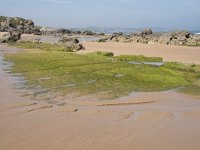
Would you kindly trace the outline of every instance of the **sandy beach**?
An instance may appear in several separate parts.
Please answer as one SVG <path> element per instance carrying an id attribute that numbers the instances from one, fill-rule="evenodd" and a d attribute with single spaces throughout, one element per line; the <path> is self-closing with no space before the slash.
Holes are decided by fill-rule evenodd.
<path id="1" fill-rule="evenodd" d="M 49 103 L 44 100 L 33 100 L 29 97 L 23 97 L 23 91 L 12 86 L 17 82 L 15 78 L 9 75 L 5 71 L 5 66 L 2 61 L 4 53 L 9 51 L 12 52 L 17 50 L 14 48 L 10 48 L 5 45 L 0 45 L 0 108 L 0 150 L 20 150 L 24 149 L 31 150 L 37 150 L 41 149 L 46 150 L 103 150 L 120 150 L 124 149 L 129 150 L 158 150 L 162 149 L 167 150 L 199 150 L 200 145 L 199 141 L 200 133 L 198 129 L 200 125 L 200 98 L 196 96 L 192 96 L 171 91 L 159 92 L 149 92 L 145 93 L 141 92 L 133 93 L 131 95 L 114 100 L 108 101 L 100 101 L 96 100 L 91 97 L 71 98 L 59 97 L 55 97 L 54 100 L 64 104 L 59 106 Z M 116 43 L 92 43 L 88 42 L 84 44 L 86 48 L 84 52 L 90 52 L 102 50 L 112 51 L 116 54 L 143 54 L 149 56 L 161 56 L 168 61 L 176 61 L 194 63 L 200 63 L 199 59 L 200 49 L 188 47 L 177 47 L 154 45 L 140 45 Z"/>
<path id="2" fill-rule="evenodd" d="M 174 61 L 186 63 L 193 63 L 200 64 L 200 47 L 194 47 L 180 46 L 176 46 L 156 44 L 144 44 L 134 43 L 108 42 L 103 43 L 93 42 L 84 42 L 83 45 L 85 46 L 86 50 L 84 51 L 80 51 L 80 53 L 88 53 L 98 51 L 108 51 L 112 52 L 116 55 L 137 55 L 154 56 L 161 57 L 165 60 L 163 61 Z"/>
<path id="3" fill-rule="evenodd" d="M 161 1 L 139 0 L 60 0 L 0 0 L 0 150 L 200 150 L 200 23 L 199 19 L 200 11 L 200 0 L 169 0 Z"/>

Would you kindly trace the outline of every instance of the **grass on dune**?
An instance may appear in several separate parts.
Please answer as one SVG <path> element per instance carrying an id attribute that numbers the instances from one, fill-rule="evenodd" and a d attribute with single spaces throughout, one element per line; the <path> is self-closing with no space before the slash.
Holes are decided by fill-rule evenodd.
<path id="1" fill-rule="evenodd" d="M 93 54 L 81 55 L 73 53 L 68 53 L 58 50 L 57 46 L 54 51 L 54 45 L 47 44 L 47 47 L 51 47 L 50 49 L 38 48 L 43 50 L 37 50 L 36 54 L 34 50 L 13 54 L 7 54 L 5 60 L 13 62 L 12 69 L 12 73 L 21 73 L 27 81 L 27 88 L 29 85 L 37 87 L 39 86 L 45 89 L 51 89 L 54 91 L 66 94 L 75 93 L 81 95 L 97 95 L 102 98 L 111 99 L 125 95 L 126 95 L 134 91 L 160 91 L 180 87 L 188 86 L 196 82 L 200 75 L 200 67 L 196 65 L 188 65 L 177 63 L 167 63 L 161 67 L 156 67 L 148 65 L 135 65 L 127 63 L 127 60 L 148 61 L 161 61 L 161 58 L 155 58 L 140 56 L 124 56 L 112 57 L 112 59 L 102 55 Z M 38 47 L 42 45 L 34 43 L 30 48 Z M 23 48 L 26 48 L 23 44 Z M 127 59 L 121 59 L 122 57 Z"/>

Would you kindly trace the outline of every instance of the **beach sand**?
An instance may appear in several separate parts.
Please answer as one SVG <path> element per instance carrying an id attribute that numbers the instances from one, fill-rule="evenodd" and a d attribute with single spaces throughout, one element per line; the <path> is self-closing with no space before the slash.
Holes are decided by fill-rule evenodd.
<path id="1" fill-rule="evenodd" d="M 108 51 L 112 52 L 116 55 L 137 55 L 154 56 L 161 57 L 165 60 L 163 61 L 174 61 L 186 63 L 193 63 L 200 64 L 200 47 L 177 46 L 154 44 L 144 44 L 134 43 L 108 42 L 103 43 L 93 42 L 84 42 L 83 45 L 84 45 L 86 50 L 85 51 L 81 51 L 78 53 L 88 53 L 98 51 Z"/>
<path id="2" fill-rule="evenodd" d="M 200 124 L 200 97 L 191 96 L 172 91 L 139 93 L 132 93 L 131 95 L 110 101 L 99 101 L 90 97 L 72 98 L 55 97 L 54 100 L 60 102 L 61 106 L 50 103 L 46 100 L 37 101 L 27 97 L 22 97 L 23 93 L 22 91 L 13 87 L 16 79 L 9 75 L 3 70 L 4 66 L 1 60 L 0 69 L 0 150 L 7 150 L 82 150 L 120 150 L 124 149 L 129 150 L 189 150 L 199 150 L 200 146 L 200 132 L 199 128 Z M 4 45 L 0 45 L 0 57 L 2 61 L 4 51 L 16 51 L 16 49 L 9 48 Z M 92 48 L 93 43 L 84 43 L 87 49 Z M 196 52 L 199 48 L 187 48 Z M 97 44 L 96 47 L 103 48 Z M 170 52 L 174 50 L 169 48 Z M 122 44 L 120 48 L 124 48 Z M 129 51 L 127 47 L 127 55 Z M 180 59 L 184 61 L 183 57 Z M 198 61 L 194 59 L 194 62 Z"/>

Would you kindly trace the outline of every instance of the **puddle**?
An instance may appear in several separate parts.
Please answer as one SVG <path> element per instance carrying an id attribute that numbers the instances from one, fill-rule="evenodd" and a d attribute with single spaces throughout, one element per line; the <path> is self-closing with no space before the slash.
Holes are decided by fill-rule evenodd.
<path id="1" fill-rule="evenodd" d="M 124 75 L 122 74 L 117 74 L 119 75 L 115 75 L 115 77 L 120 78 L 120 77 L 124 77 Z"/>
<path id="2" fill-rule="evenodd" d="M 139 62 L 131 61 L 127 63 L 137 65 L 139 65 L 143 64 L 148 65 L 159 67 L 165 64 L 163 63 L 165 62 Z"/>
<path id="3" fill-rule="evenodd" d="M 99 40 L 101 38 L 99 37 L 78 37 L 77 40 L 78 38 L 79 42 L 94 42 Z"/>

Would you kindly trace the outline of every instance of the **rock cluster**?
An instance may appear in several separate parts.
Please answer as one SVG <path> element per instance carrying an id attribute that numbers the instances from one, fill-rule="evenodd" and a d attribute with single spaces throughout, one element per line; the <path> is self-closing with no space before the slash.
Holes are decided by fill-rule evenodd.
<path id="1" fill-rule="evenodd" d="M 40 35 L 41 33 L 39 29 L 34 26 L 34 22 L 32 20 L 28 20 L 18 17 L 8 17 L 0 16 L 0 32 L 7 32 L 14 31 L 20 33 L 31 34 Z"/>
<path id="2" fill-rule="evenodd" d="M 73 35 L 80 36 L 94 36 L 97 34 L 91 31 L 76 31 L 62 28 L 60 29 L 55 29 L 47 27 L 44 27 L 40 29 L 40 32 L 44 35 L 49 35 L 57 37 L 70 36 L 75 36 Z"/>
<path id="3" fill-rule="evenodd" d="M 124 35 L 124 34 L 120 32 L 121 33 L 114 33 L 111 35 L 109 35 L 97 41 L 100 42 L 128 42 L 126 43 L 131 42 L 133 41 L 133 40 L 131 36 L 129 35 Z"/>
<path id="4" fill-rule="evenodd" d="M 138 33 L 134 33 L 133 36 L 133 41 L 141 43 L 156 44 L 156 43 L 170 45 L 179 45 L 196 46 L 200 45 L 200 36 L 198 35 L 193 34 L 188 31 L 179 31 L 163 33 L 153 33 L 151 29 L 149 29 Z"/>
<path id="5" fill-rule="evenodd" d="M 151 29 L 147 29 L 142 31 L 134 33 L 131 35 L 125 35 L 122 33 L 115 33 L 111 35 L 109 35 L 99 40 L 99 42 L 133 42 L 151 44 L 159 44 L 174 45 L 178 45 L 183 46 L 181 45 L 190 46 L 200 46 L 200 35 L 193 34 L 188 31 L 178 31 L 162 33 L 153 33 Z"/>
<path id="6" fill-rule="evenodd" d="M 15 42 L 19 40 L 21 36 L 21 33 L 13 31 L 9 31 L 8 33 L 3 36 L 0 40 L 0 43 L 4 43 Z"/>
<path id="7" fill-rule="evenodd" d="M 81 50 L 85 49 L 84 48 L 82 44 L 80 44 L 78 39 L 74 38 L 70 38 L 66 36 L 64 36 L 60 39 L 60 43 L 64 44 L 66 49 L 66 51 L 71 52 L 75 52 Z"/>

